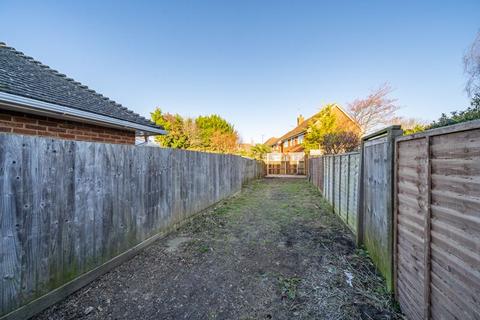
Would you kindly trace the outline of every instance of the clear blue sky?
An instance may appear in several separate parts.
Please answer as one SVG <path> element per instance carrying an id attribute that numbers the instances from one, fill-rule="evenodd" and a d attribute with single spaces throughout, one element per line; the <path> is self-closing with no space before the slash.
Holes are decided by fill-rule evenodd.
<path id="1" fill-rule="evenodd" d="M 233 123 L 245 141 L 266 139 L 273 135 L 277 136 L 294 127 L 296 114 L 313 115 L 323 103 L 336 102 L 343 105 L 355 98 L 367 95 L 370 90 L 387 81 L 396 89 L 394 95 L 403 107 L 399 115 L 435 120 L 441 113 L 468 106 L 468 99 L 463 90 L 465 79 L 463 73 L 462 56 L 480 28 L 480 1 L 319 1 L 204 1 L 112 1 L 36 1 L 0 0 L 0 40 L 66 74 L 145 116 L 158 105 L 165 111 L 189 116 L 217 113 Z"/>

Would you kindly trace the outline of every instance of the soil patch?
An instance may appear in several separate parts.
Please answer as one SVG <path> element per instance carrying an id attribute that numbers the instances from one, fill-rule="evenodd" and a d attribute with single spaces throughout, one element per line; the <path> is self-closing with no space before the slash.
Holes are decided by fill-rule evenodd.
<path id="1" fill-rule="evenodd" d="M 158 241 L 133 258 L 39 315 L 39 319 L 266 319 L 401 319 L 386 290 L 384 282 L 376 271 L 366 253 L 355 248 L 352 235 L 342 222 L 334 215 L 317 190 L 304 179 L 265 179 L 248 184 L 241 193 L 198 215 L 166 239 Z"/>

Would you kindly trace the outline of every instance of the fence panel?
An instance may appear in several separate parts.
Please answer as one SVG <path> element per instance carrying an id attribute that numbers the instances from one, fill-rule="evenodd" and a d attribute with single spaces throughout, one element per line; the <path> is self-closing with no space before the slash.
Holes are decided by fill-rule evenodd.
<path id="1" fill-rule="evenodd" d="M 348 187 L 348 224 L 352 230 L 356 230 L 357 226 L 358 204 L 358 197 L 359 175 L 359 161 L 360 157 L 358 153 L 354 154 L 350 154 L 348 157 L 349 184 Z"/>
<path id="2" fill-rule="evenodd" d="M 0 135 L 0 317 L 64 285 L 60 291 L 54 292 L 48 298 L 36 300 L 27 308 L 19 309 L 15 316 L 19 318 L 25 318 L 72 292 L 79 287 L 132 255 L 141 247 L 159 235 L 162 230 L 240 190 L 242 183 L 263 176 L 263 163 L 235 156 L 146 147 L 60 140 L 7 134 Z"/>
<path id="3" fill-rule="evenodd" d="M 332 187 L 333 195 L 333 208 L 334 212 L 340 215 L 341 199 L 341 187 L 340 189 L 341 183 L 341 158 L 340 156 L 331 157 L 333 158 L 333 189 Z"/>
<path id="4" fill-rule="evenodd" d="M 377 140 L 366 142 L 363 150 L 364 164 L 364 171 L 363 190 L 364 194 L 363 209 L 363 243 L 368 250 L 371 257 L 379 267 L 383 274 L 391 275 L 391 265 L 389 262 L 392 258 L 390 247 L 389 238 L 392 228 L 391 219 L 391 211 L 389 211 L 387 199 L 390 197 L 391 187 L 389 177 L 389 166 L 392 160 L 391 155 L 390 145 L 386 136 Z"/>
<path id="5" fill-rule="evenodd" d="M 423 319 L 424 283 L 424 226 L 427 209 L 427 159 L 426 138 L 406 141 L 398 144 L 397 149 L 397 161 L 396 168 L 397 172 L 396 187 L 397 200 L 396 225 L 396 254 L 397 284 L 398 300 L 402 304 L 405 313 L 413 319 Z"/>
<path id="6" fill-rule="evenodd" d="M 340 168 L 339 190 L 340 188 L 340 200 L 338 204 L 339 214 L 346 223 L 348 223 L 348 203 L 349 193 L 348 195 L 349 187 L 349 170 L 348 172 L 349 162 L 348 155 L 342 155 L 338 157 L 340 161 L 339 170 Z"/>
<path id="7" fill-rule="evenodd" d="M 325 167 L 324 172 L 325 172 L 324 185 L 324 198 L 330 203 L 332 203 L 332 193 L 332 185 L 333 181 L 332 176 L 333 165 L 332 167 L 333 158 L 331 157 L 324 157 L 324 163 Z"/>
<path id="8" fill-rule="evenodd" d="M 420 134 L 397 139 L 398 159 L 396 167 L 396 231 L 395 236 L 396 260 L 396 296 L 405 314 L 412 319 L 480 319 L 480 306 L 478 298 L 480 294 L 480 138 L 480 120 L 467 123 L 433 130 Z"/>
<path id="9" fill-rule="evenodd" d="M 363 138 L 361 174 L 361 182 L 360 195 L 361 199 L 360 208 L 360 217 L 358 220 L 358 244 L 364 244 L 376 266 L 386 279 L 388 290 L 393 289 L 393 172 L 394 150 L 394 138 L 402 133 L 400 126 L 392 126 Z"/>
<path id="10" fill-rule="evenodd" d="M 334 156 L 330 155 L 312 158 L 310 160 L 310 165 L 309 180 L 322 191 L 323 197 L 332 205 L 334 212 L 338 214 L 354 233 L 356 233 L 357 224 L 356 224 L 358 212 L 358 192 L 359 170 L 359 152 L 355 152 L 346 154 Z M 322 176 L 317 178 L 318 175 Z"/>
<path id="11" fill-rule="evenodd" d="M 324 158 L 322 157 L 318 157 L 314 158 L 309 158 L 308 161 L 308 169 L 309 167 L 308 173 L 309 181 L 314 185 L 323 193 L 324 191 Z"/>

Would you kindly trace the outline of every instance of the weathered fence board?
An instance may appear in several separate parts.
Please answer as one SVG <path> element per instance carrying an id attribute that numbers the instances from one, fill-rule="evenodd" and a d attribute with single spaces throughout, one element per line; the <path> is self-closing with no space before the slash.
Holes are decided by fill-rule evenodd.
<path id="1" fill-rule="evenodd" d="M 480 227 L 480 121 L 473 121 L 468 123 L 437 129 L 418 134 L 397 139 L 398 159 L 396 165 L 396 237 L 395 241 L 396 255 L 395 263 L 396 271 L 396 296 L 407 317 L 411 319 L 480 319 Z"/>
<path id="2" fill-rule="evenodd" d="M 0 316 L 8 313 L 84 274 L 136 246 L 168 227 L 240 190 L 243 183 L 263 176 L 263 163 L 235 156 L 156 148 L 69 141 L 7 134 L 0 135 Z"/>

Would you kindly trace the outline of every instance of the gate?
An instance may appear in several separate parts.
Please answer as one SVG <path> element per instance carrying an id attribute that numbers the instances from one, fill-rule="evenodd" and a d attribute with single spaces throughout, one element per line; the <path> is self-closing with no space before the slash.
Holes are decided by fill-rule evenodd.
<path id="1" fill-rule="evenodd" d="M 307 171 L 306 158 L 305 154 L 302 152 L 284 154 L 283 153 L 272 153 L 267 153 L 265 160 L 267 168 L 267 175 L 306 175 Z"/>

